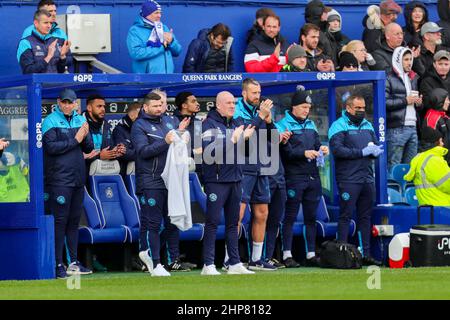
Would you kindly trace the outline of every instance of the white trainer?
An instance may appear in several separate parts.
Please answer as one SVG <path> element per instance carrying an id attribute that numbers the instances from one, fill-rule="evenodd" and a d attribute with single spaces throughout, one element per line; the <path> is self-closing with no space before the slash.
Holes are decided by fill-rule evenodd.
<path id="1" fill-rule="evenodd" d="M 221 275 L 221 273 L 217 271 L 215 265 L 213 264 L 211 265 L 207 265 L 209 266 L 204 265 L 202 271 L 201 270 L 201 275 L 206 275 L 210 276 L 217 275 Z"/>
<path id="2" fill-rule="evenodd" d="M 153 277 L 158 277 L 171 276 L 171 274 L 160 264 L 159 264 L 152 270 L 151 275 Z"/>
<path id="3" fill-rule="evenodd" d="M 144 251 L 140 251 L 139 253 L 139 257 L 142 262 L 146 265 L 148 272 L 150 272 L 150 274 L 153 270 L 153 262 L 151 258 L 148 253 L 148 250 Z"/>
<path id="4" fill-rule="evenodd" d="M 256 273 L 244 267 L 242 263 L 238 263 L 234 265 L 230 265 L 228 270 L 228 274 L 232 275 L 241 274 L 254 274 Z"/>

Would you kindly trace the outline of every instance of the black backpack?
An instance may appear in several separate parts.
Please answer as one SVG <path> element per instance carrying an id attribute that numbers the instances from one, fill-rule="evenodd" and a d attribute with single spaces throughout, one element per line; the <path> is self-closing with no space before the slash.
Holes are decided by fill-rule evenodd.
<path id="1" fill-rule="evenodd" d="M 360 269 L 362 266 L 362 256 L 360 252 L 354 245 L 334 240 L 323 242 L 321 246 L 320 261 L 320 266 L 324 268 L 347 269 Z"/>

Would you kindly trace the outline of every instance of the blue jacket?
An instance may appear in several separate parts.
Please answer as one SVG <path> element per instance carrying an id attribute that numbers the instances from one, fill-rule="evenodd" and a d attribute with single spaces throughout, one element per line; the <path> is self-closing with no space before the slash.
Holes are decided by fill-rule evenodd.
<path id="1" fill-rule="evenodd" d="M 141 193 L 146 189 L 166 189 L 164 182 L 161 176 L 164 169 L 169 145 L 166 143 L 165 138 L 168 132 L 173 129 L 176 129 L 171 118 L 167 116 L 157 117 L 152 117 L 141 110 L 139 117 L 134 123 L 131 130 L 131 140 L 134 145 L 136 152 L 136 183 L 137 193 Z"/>
<path id="2" fill-rule="evenodd" d="M 112 136 L 114 145 L 124 144 L 126 148 L 126 153 L 121 157 L 117 159 L 119 161 L 121 169 L 121 175 L 124 177 L 126 174 L 127 163 L 131 161 L 136 161 L 136 154 L 134 146 L 131 140 L 131 130 L 133 123 L 131 119 L 126 115 L 117 124 L 112 132 Z"/>
<path id="3" fill-rule="evenodd" d="M 205 72 L 205 64 L 211 49 L 210 40 L 209 42 L 208 36 L 212 29 L 203 29 L 199 31 L 197 38 L 193 40 L 190 44 L 184 61 L 183 68 L 183 73 L 201 73 Z M 231 47 L 227 50 L 226 44 L 222 49 L 223 53 L 223 60 L 217 61 L 219 71 L 218 69 L 216 72 L 232 72 L 234 63 L 233 58 Z"/>
<path id="4" fill-rule="evenodd" d="M 23 74 L 38 73 L 62 73 L 65 71 L 65 67 L 72 64 L 72 55 L 70 51 L 67 54 L 65 59 L 60 59 L 60 47 L 62 47 L 66 39 L 61 37 L 64 36 L 59 32 L 55 31 L 54 34 L 50 33 L 45 36 L 41 34 L 33 27 L 31 32 L 27 30 L 23 33 L 28 35 L 21 39 L 18 46 L 17 53 L 17 59 L 22 69 Z M 48 53 L 48 46 L 55 41 L 58 41 L 56 51 L 53 58 L 48 63 L 44 60 Z"/>
<path id="5" fill-rule="evenodd" d="M 281 144 L 281 154 L 285 169 L 286 177 L 287 180 L 302 178 L 319 177 L 319 171 L 316 164 L 316 160 L 310 160 L 305 157 L 305 150 L 319 150 L 321 145 L 317 129 L 314 122 L 309 119 L 302 121 L 294 116 L 290 111 L 286 111 L 284 118 L 276 124 L 279 132 L 284 132 L 287 130 L 293 134 L 286 145 Z"/>
<path id="6" fill-rule="evenodd" d="M 63 30 L 59 28 L 58 24 L 55 21 L 52 25 L 52 27 L 49 33 L 52 37 L 59 38 L 64 40 L 68 40 L 68 38 L 66 34 Z M 22 39 L 27 37 L 31 35 L 34 29 L 35 29 L 34 24 L 29 25 L 24 31 L 22 35 Z"/>
<path id="7" fill-rule="evenodd" d="M 85 161 L 82 153 L 90 153 L 94 148 L 91 136 L 89 133 L 80 145 L 75 138 L 76 133 L 86 120 L 85 118 L 74 111 L 69 122 L 58 107 L 50 115 L 45 118 L 42 126 L 43 138 L 45 185 L 77 187 L 81 187 L 85 185 Z"/>
<path id="8" fill-rule="evenodd" d="M 242 166 L 237 164 L 238 157 L 237 156 L 237 144 L 232 144 L 229 140 L 234 129 L 242 124 L 241 120 L 237 119 L 231 119 L 229 122 L 224 116 L 223 118 L 214 107 L 208 114 L 206 119 L 202 122 L 202 140 L 203 154 L 215 156 L 215 148 L 222 150 L 222 158 L 215 162 L 216 163 L 208 164 L 204 158 L 202 166 L 203 178 L 204 183 L 215 183 L 238 182 L 242 180 Z M 231 152 L 234 154 L 233 163 L 226 163 L 227 154 Z"/>
<path id="9" fill-rule="evenodd" d="M 127 38 L 127 45 L 130 56 L 132 60 L 132 71 L 135 73 L 145 73 L 164 74 L 173 73 L 174 71 L 173 57 L 177 57 L 181 52 L 182 48 L 174 35 L 173 40 L 170 45 L 166 48 L 164 46 L 156 47 L 146 46 L 153 27 L 143 22 L 142 16 L 138 16 L 133 25 L 129 30 Z M 164 32 L 169 32 L 169 28 L 165 25 L 163 25 Z"/>
<path id="10" fill-rule="evenodd" d="M 335 163 L 335 174 L 337 182 L 350 183 L 371 183 L 374 181 L 372 163 L 373 157 L 369 156 L 363 157 L 362 153 L 362 149 L 366 147 L 370 141 L 375 144 L 379 144 L 374 131 L 372 124 L 364 118 L 359 127 L 350 121 L 344 110 L 341 117 L 332 124 L 329 130 L 328 135 L 331 151 L 334 157 Z"/>
<path id="11" fill-rule="evenodd" d="M 265 122 L 265 121 L 260 118 L 258 114 L 258 108 L 251 106 L 244 102 L 243 98 L 239 98 L 236 103 L 236 107 L 235 112 L 233 118 L 238 120 L 246 126 L 246 127 L 250 124 L 255 126 L 255 132 L 257 139 L 256 143 L 252 147 L 252 153 L 245 151 L 247 152 L 245 161 L 245 165 L 243 167 L 243 173 L 246 175 L 260 175 L 261 166 L 258 155 L 259 135 L 259 129 L 268 129 L 268 127 Z M 257 160 L 257 163 L 250 164 L 250 160 L 256 156 Z M 270 139 L 270 132 L 267 136 L 268 139 Z"/>

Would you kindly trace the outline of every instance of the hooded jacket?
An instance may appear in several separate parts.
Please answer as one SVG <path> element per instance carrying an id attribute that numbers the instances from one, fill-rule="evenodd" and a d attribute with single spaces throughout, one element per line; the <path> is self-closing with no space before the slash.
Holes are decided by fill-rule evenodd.
<path id="1" fill-rule="evenodd" d="M 406 83 L 408 77 L 411 84 L 411 90 L 418 90 L 418 76 L 412 71 L 405 74 L 402 64 L 403 55 L 407 52 L 411 52 L 409 48 L 400 47 L 395 49 L 392 59 L 392 63 L 393 65 L 392 70 L 388 75 L 386 81 L 385 93 L 386 99 L 386 108 L 387 128 L 396 128 L 404 126 L 407 109 L 407 90 Z M 417 113 L 416 114 L 416 119 L 420 119 Z"/>
<path id="2" fill-rule="evenodd" d="M 420 1 L 411 1 L 405 5 L 404 10 L 405 25 L 403 28 L 404 36 L 404 40 L 408 45 L 412 42 L 418 44 L 422 44 L 420 33 L 420 29 L 417 33 L 412 21 L 412 14 L 413 10 L 417 7 L 423 9 L 424 13 L 423 22 L 421 26 L 425 23 L 429 21 L 428 14 L 428 10 L 424 3 Z"/>
<path id="3" fill-rule="evenodd" d="M 438 0 L 437 5 L 437 9 L 440 19 L 440 20 L 436 23 L 444 29 L 441 31 L 442 37 L 442 45 L 448 48 L 450 48 L 450 10 L 448 2 L 448 0 Z"/>
<path id="4" fill-rule="evenodd" d="M 339 16 L 339 18 L 341 25 L 340 29 L 336 31 L 331 31 L 328 24 L 327 26 L 327 30 L 325 34 L 330 44 L 331 48 L 331 56 L 336 68 L 339 63 L 339 54 L 341 51 L 343 46 L 347 44 L 350 40 L 346 35 L 342 33 L 343 20 L 339 12 L 333 9 L 327 15 L 335 15 Z"/>
<path id="5" fill-rule="evenodd" d="M 438 146 L 437 146 L 424 152 L 420 153 L 412 159 L 409 172 L 403 177 L 407 181 L 413 181 L 416 188 L 416 194 L 418 199 L 419 205 L 450 206 L 450 168 L 444 158 L 448 154 L 448 149 Z"/>
<path id="6" fill-rule="evenodd" d="M 282 67 L 286 64 L 286 59 L 285 54 L 288 48 L 287 41 L 279 34 L 273 39 L 269 37 L 263 32 L 261 34 L 257 35 L 253 41 L 247 46 L 244 58 L 244 63 L 246 72 L 279 72 Z M 281 48 L 279 57 L 276 57 L 273 53 L 278 43 L 281 43 Z"/>
<path id="7" fill-rule="evenodd" d="M 286 145 L 280 145 L 282 159 L 287 180 L 297 179 L 300 178 L 319 177 L 319 171 L 316 164 L 316 160 L 308 160 L 305 156 L 305 150 L 319 150 L 321 145 L 317 129 L 314 122 L 309 119 L 301 120 L 294 116 L 291 111 L 286 111 L 284 118 L 276 124 L 276 126 L 279 132 L 284 132 L 287 130 L 293 134 Z"/>
<path id="8" fill-rule="evenodd" d="M 174 73 L 174 68 L 173 57 L 177 57 L 181 52 L 182 48 L 174 34 L 173 36 L 173 40 L 167 48 L 162 45 L 158 47 L 147 46 L 147 42 L 154 27 L 144 22 L 143 18 L 139 15 L 136 19 L 133 25 L 129 30 L 127 38 L 127 45 L 130 56 L 132 60 L 132 69 L 133 73 L 150 73 L 161 74 Z M 169 28 L 165 25 L 163 25 L 164 32 L 170 32 Z"/>
<path id="9" fill-rule="evenodd" d="M 226 140 L 231 138 L 232 132 L 238 127 L 244 123 L 239 119 L 228 119 L 220 115 L 216 108 L 214 108 L 208 112 L 207 118 L 202 122 L 202 145 L 204 153 L 216 156 L 215 151 L 220 150 L 222 151 L 221 159 L 212 163 L 204 161 L 202 165 L 203 179 L 204 183 L 217 183 L 240 182 L 242 178 L 242 165 L 239 165 L 237 161 L 238 159 L 237 154 L 238 150 L 237 145 Z M 233 160 L 231 164 L 226 160 L 230 160 L 227 156 L 229 153 L 233 155 Z"/>
<path id="10" fill-rule="evenodd" d="M 198 72 L 196 73 L 213 72 L 233 72 L 233 57 L 230 43 L 234 40 L 231 36 L 227 39 L 227 43 L 221 50 L 213 50 L 210 43 L 209 36 L 211 29 L 206 28 L 199 31 L 197 38 L 190 43 L 187 54 L 186 54 L 183 66 L 183 73 L 191 73 Z M 217 52 L 217 54 L 209 63 L 212 65 L 208 65 L 208 59 L 211 52 Z"/>
<path id="11" fill-rule="evenodd" d="M 386 71 L 386 73 L 390 72 L 392 69 L 392 57 L 394 50 L 388 45 L 386 40 L 384 36 L 378 40 L 379 42 L 379 48 L 375 50 L 372 54 L 376 62 L 376 64 L 370 67 L 372 71 L 373 70 L 382 70 Z M 401 46 L 406 47 L 405 41 Z"/>
<path id="12" fill-rule="evenodd" d="M 168 132 L 174 129 L 173 121 L 168 116 L 151 116 L 141 110 L 138 118 L 134 123 L 131 130 L 131 136 L 136 152 L 136 189 L 137 193 L 141 193 L 146 189 L 166 189 L 164 182 L 161 176 L 165 166 L 167 154 L 170 145 L 166 143 L 165 138 Z"/>
<path id="13" fill-rule="evenodd" d="M 450 145 L 450 117 L 446 116 L 446 112 L 443 108 L 444 103 L 446 98 L 450 94 L 444 89 L 438 88 L 434 89 L 430 96 L 429 102 L 431 107 L 427 112 L 425 116 L 423 125 L 428 126 L 434 129 L 439 131 L 442 135 L 445 148 L 449 149 Z M 449 162 L 450 158 L 450 154 L 447 154 L 447 161 Z"/>
<path id="14" fill-rule="evenodd" d="M 330 148 L 335 161 L 336 182 L 341 183 L 373 183 L 374 179 L 374 174 L 372 166 L 373 157 L 369 156 L 364 157 L 361 150 L 366 147 L 371 142 L 378 145 L 378 141 L 371 123 L 365 119 L 358 125 L 352 122 L 347 115 L 347 111 L 342 111 L 342 116 L 332 124 L 328 132 L 328 136 L 330 143 Z"/>
<path id="15" fill-rule="evenodd" d="M 79 129 L 86 121 L 84 117 L 73 111 L 69 120 L 58 107 L 50 115 L 45 118 L 42 126 L 44 157 L 44 165 L 45 185 L 55 186 L 76 187 L 81 187 L 85 185 L 86 180 L 86 168 L 83 153 L 90 153 L 94 148 L 93 141 L 89 132 L 80 145 L 75 137 Z"/>

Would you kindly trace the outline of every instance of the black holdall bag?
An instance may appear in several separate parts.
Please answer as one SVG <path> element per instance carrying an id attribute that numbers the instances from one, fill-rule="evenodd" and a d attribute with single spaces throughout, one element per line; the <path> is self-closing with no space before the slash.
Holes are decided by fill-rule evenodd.
<path id="1" fill-rule="evenodd" d="M 323 242 L 321 246 L 320 261 L 320 266 L 323 268 L 348 269 L 358 269 L 362 268 L 362 256 L 359 250 L 354 245 L 347 243 L 334 240 Z"/>

